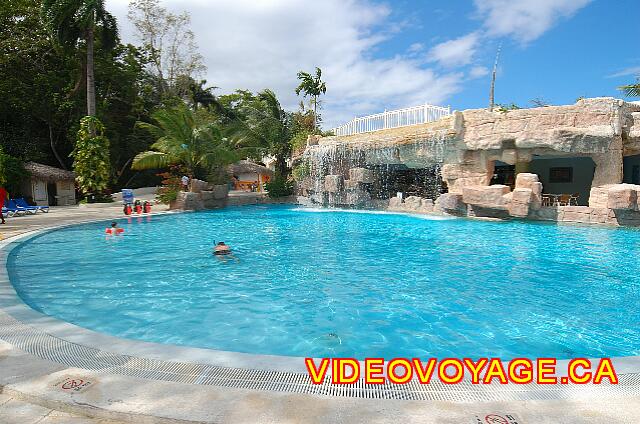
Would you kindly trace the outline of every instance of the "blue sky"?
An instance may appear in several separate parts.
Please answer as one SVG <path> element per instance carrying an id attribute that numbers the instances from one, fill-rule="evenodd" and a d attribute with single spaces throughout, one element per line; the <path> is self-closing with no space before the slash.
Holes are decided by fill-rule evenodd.
<path id="1" fill-rule="evenodd" d="M 256 90 L 272 88 L 287 108 L 296 108 L 299 100 L 293 91 L 297 83 L 295 73 L 318 66 L 323 69 L 328 88 L 322 111 L 326 128 L 345 122 L 353 117 L 427 102 L 459 109 L 486 107 L 492 67 L 498 45 L 502 44 L 496 89 L 496 101 L 528 107 L 533 98 L 541 98 L 553 105 L 572 103 L 580 96 L 622 96 L 615 87 L 633 81 L 640 70 L 639 28 L 636 22 L 640 12 L 640 0 L 452 0 L 448 1 L 312 0 L 161 0 L 170 10 L 190 12 L 196 38 L 208 69 L 202 76 L 212 85 L 220 86 L 219 94 L 241 88 Z M 136 41 L 135 33 L 126 17 L 128 0 L 107 0 L 107 6 L 117 15 L 124 40 Z"/>

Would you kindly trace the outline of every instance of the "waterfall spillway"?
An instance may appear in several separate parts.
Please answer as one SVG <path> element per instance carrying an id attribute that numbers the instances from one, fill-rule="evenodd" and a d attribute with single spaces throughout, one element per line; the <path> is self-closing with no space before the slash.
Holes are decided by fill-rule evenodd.
<path id="1" fill-rule="evenodd" d="M 374 207 L 378 201 L 385 201 L 402 191 L 406 196 L 414 195 L 434 199 L 442 192 L 441 168 L 446 154 L 446 134 L 443 130 L 429 137 L 417 139 L 404 143 L 347 142 L 338 140 L 309 147 L 302 158 L 302 165 L 306 170 L 304 178 L 298 184 L 299 194 L 308 198 L 312 203 L 329 206 Z"/>

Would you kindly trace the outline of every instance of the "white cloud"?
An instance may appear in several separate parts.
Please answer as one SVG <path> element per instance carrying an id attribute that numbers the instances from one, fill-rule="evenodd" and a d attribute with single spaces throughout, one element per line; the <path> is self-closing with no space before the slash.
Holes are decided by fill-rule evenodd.
<path id="1" fill-rule="evenodd" d="M 632 67 L 626 68 L 607 76 L 607 78 L 615 78 L 625 76 L 640 76 L 640 66 L 636 66 Z"/>
<path id="2" fill-rule="evenodd" d="M 459 38 L 441 43 L 433 47 L 428 54 L 428 61 L 437 62 L 441 65 L 447 67 L 454 67 L 467 65 L 472 61 L 479 38 L 477 33 L 471 33 Z"/>
<path id="3" fill-rule="evenodd" d="M 475 66 L 470 69 L 469 73 L 469 77 L 473 79 L 478 78 L 485 76 L 489 74 L 489 70 L 487 67 L 481 66 Z"/>
<path id="4" fill-rule="evenodd" d="M 416 53 L 422 51 L 424 48 L 424 44 L 420 43 L 414 43 L 412 44 L 411 44 L 408 50 L 411 53 Z"/>
<path id="5" fill-rule="evenodd" d="M 282 0 L 257 1 L 243 0 L 165 0 L 164 4 L 173 11 L 187 10 L 191 13 L 193 30 L 208 69 L 206 77 L 209 84 L 221 87 L 220 92 L 230 92 L 241 87 L 255 91 L 267 88 L 273 89 L 287 108 L 294 109 L 299 101 L 294 92 L 297 82 L 296 75 L 299 70 L 312 71 L 317 66 L 321 67 L 327 86 L 323 114 L 326 128 L 342 123 L 358 115 L 373 113 L 397 107 L 410 106 L 426 102 L 440 104 L 459 89 L 463 79 L 460 73 L 438 73 L 411 57 L 372 58 L 372 52 L 390 33 L 384 33 L 381 29 L 391 27 L 389 7 L 367 0 L 330 0 L 316 1 Z M 127 0 L 107 0 L 107 7 L 117 15 L 124 39 L 133 42 L 131 26 L 126 17 Z"/>
<path id="6" fill-rule="evenodd" d="M 588 4 L 593 0 L 474 0 L 478 12 L 484 22 L 484 29 L 489 36 L 506 36 L 511 37 L 522 43 L 527 43 L 536 39 L 553 26 L 559 19 L 571 17 L 580 9 Z"/>

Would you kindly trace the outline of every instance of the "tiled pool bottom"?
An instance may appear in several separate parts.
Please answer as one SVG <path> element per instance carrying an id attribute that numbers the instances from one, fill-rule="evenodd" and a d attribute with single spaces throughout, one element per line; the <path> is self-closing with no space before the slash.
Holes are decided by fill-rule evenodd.
<path id="1" fill-rule="evenodd" d="M 119 339 L 98 334 L 45 316 L 31 309 L 18 298 L 8 280 L 5 264 L 7 252 L 21 241 L 13 239 L 0 252 L 0 338 L 16 347 L 37 357 L 67 366 L 111 374 L 184 384 L 254 390 L 369 399 L 432 400 L 456 402 L 479 402 L 529 400 L 573 399 L 630 396 L 640 396 L 640 359 L 636 357 L 615 359 L 614 363 L 620 374 L 620 382 L 617 386 L 604 383 L 598 386 L 560 385 L 556 386 L 474 385 L 467 381 L 457 385 L 446 385 L 435 381 L 428 385 L 421 385 L 415 381 L 405 385 L 365 385 L 362 380 L 353 385 L 332 385 L 327 378 L 322 385 L 313 385 L 303 368 L 302 358 L 268 356 L 185 348 Z M 200 356 L 194 355 L 195 350 Z"/>

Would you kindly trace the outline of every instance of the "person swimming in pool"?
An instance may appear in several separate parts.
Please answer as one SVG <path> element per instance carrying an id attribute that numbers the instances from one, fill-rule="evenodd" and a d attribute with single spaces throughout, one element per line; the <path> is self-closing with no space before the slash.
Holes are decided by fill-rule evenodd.
<path id="1" fill-rule="evenodd" d="M 118 235 L 124 233 L 124 229 L 117 226 L 119 225 L 115 221 L 111 223 L 111 227 L 105 229 L 105 233 L 108 235 Z"/>
<path id="2" fill-rule="evenodd" d="M 217 256 L 224 255 L 228 255 L 232 253 L 230 246 L 226 245 L 223 241 L 217 243 L 214 247 L 213 252 L 214 255 L 219 255 Z"/>

